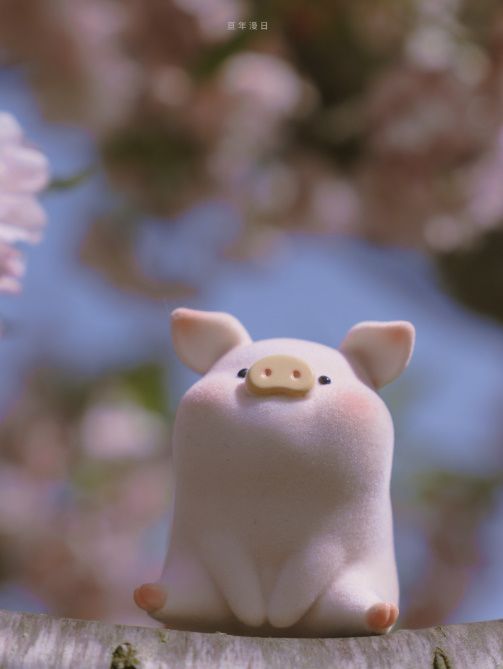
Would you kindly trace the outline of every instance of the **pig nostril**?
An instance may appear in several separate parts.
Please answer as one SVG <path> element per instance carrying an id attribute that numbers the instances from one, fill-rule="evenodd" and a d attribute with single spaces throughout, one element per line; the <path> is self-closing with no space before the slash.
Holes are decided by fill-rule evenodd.
<path id="1" fill-rule="evenodd" d="M 301 377 L 301 372 L 298 370 L 294 370 L 292 374 L 293 377 L 297 379 Z"/>
<path id="2" fill-rule="evenodd" d="M 269 368 L 265 368 L 263 374 L 268 377 L 272 375 L 272 370 Z"/>

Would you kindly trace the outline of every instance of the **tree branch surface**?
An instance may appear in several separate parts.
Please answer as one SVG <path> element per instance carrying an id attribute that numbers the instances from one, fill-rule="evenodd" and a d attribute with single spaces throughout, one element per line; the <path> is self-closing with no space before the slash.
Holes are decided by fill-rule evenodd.
<path id="1" fill-rule="evenodd" d="M 333 639 L 292 639 L 245 637 L 172 631 L 159 628 L 115 625 L 98 622 L 56 618 L 45 615 L 0 611 L 0 669 L 279 669 L 472 669 L 503 669 L 503 620 L 468 624 L 443 626 L 420 630 L 401 630 L 385 636 Z"/>

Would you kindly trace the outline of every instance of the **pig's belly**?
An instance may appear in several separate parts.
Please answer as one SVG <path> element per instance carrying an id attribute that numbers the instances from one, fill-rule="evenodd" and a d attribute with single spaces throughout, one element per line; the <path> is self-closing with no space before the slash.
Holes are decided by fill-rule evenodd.
<path id="1" fill-rule="evenodd" d="M 309 485 L 310 480 L 305 479 L 298 484 L 272 490 L 263 485 L 250 492 L 244 481 L 240 491 L 237 480 L 234 486 L 202 486 L 192 487 L 188 481 L 178 485 L 175 501 L 174 528 L 179 528 L 187 536 L 191 535 L 198 543 L 203 540 L 212 543 L 225 536 L 236 538 L 257 564 L 278 565 L 292 554 L 321 539 L 332 552 L 332 560 L 343 563 L 346 558 L 346 550 L 350 544 L 353 556 L 365 554 L 375 549 L 384 533 L 375 531 L 377 527 L 387 529 L 391 522 L 389 495 L 383 493 L 378 499 L 374 495 L 356 500 L 348 499 L 345 494 L 338 495 L 336 489 L 328 491 L 321 486 Z"/>
<path id="2" fill-rule="evenodd" d="M 173 539 L 179 531 L 203 553 L 213 552 L 225 561 L 225 552 L 231 550 L 258 571 L 262 586 L 267 590 L 271 589 L 279 572 L 296 555 L 301 563 L 324 562 L 316 568 L 321 572 L 336 571 L 349 561 L 372 559 L 372 554 L 392 551 L 391 517 L 388 476 L 385 467 L 377 480 L 373 471 L 371 486 L 363 470 L 356 473 L 341 460 L 335 449 L 327 450 L 326 456 L 319 451 L 312 458 L 303 451 L 285 452 L 268 444 L 245 445 L 241 452 L 222 446 L 214 448 L 210 458 L 193 442 L 194 452 L 189 446 L 176 459 L 176 488 L 173 531 Z"/>

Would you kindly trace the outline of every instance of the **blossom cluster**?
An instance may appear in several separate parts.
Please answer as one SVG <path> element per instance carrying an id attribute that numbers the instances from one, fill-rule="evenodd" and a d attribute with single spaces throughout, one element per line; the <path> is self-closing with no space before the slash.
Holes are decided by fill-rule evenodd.
<path id="1" fill-rule="evenodd" d="M 0 597 L 6 581 L 17 594 L 26 597 L 40 610 L 78 618 L 101 618 L 127 623 L 148 623 L 147 618 L 134 606 L 132 591 L 143 580 L 156 578 L 165 538 L 161 532 L 156 548 L 146 528 L 162 519 L 168 506 L 169 472 L 167 460 L 169 437 L 168 423 L 161 414 L 145 407 L 118 373 L 113 377 L 99 378 L 77 389 L 83 401 L 78 411 L 68 411 L 68 397 L 76 390 L 75 381 L 59 376 L 56 385 L 54 373 L 44 370 L 33 378 L 21 400 L 0 427 L 0 533 L 2 540 L 0 575 Z"/>
<path id="2" fill-rule="evenodd" d="M 21 287 L 20 282 L 24 272 L 24 263 L 22 253 L 14 246 L 18 242 L 35 243 L 39 241 L 46 221 L 45 213 L 35 197 L 38 192 L 45 188 L 48 182 L 49 172 L 47 159 L 41 152 L 28 145 L 19 124 L 11 114 L 0 111 L 0 292 L 17 293 Z"/>
<path id="3" fill-rule="evenodd" d="M 36 3 L 0 0 L 0 39 L 9 54 L 28 63 L 43 109 L 54 118 L 77 121 L 97 132 L 105 166 L 113 183 L 137 212 L 169 216 L 211 196 L 232 202 L 246 224 L 244 233 L 249 249 L 257 248 L 252 239 L 293 228 L 328 234 L 355 234 L 379 241 L 420 246 L 438 254 L 469 244 L 488 229 L 501 225 L 499 188 L 502 84 L 501 29 L 503 13 L 497 2 L 486 3 L 473 18 L 460 0 L 354 3 L 335 7 L 301 2 L 290 8 L 276 1 L 265 16 L 262 4 L 243 0 L 116 2 L 109 0 L 57 0 L 58 11 L 52 11 L 53 0 Z M 268 26 L 266 31 L 248 31 L 242 43 L 228 24 L 247 25 L 252 20 Z M 53 39 L 33 38 L 41 30 Z M 13 258 L 4 261 L 15 271 Z"/>

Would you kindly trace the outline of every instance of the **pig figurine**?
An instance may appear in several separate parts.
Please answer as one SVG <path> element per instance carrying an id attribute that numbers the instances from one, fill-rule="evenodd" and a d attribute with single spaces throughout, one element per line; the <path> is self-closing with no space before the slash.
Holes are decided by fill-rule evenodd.
<path id="1" fill-rule="evenodd" d="M 352 327 L 338 350 L 325 345 L 294 339 L 279 338 L 253 342 L 242 324 L 230 314 L 179 308 L 172 313 L 172 338 L 179 360 L 203 376 L 182 398 L 176 416 L 173 435 L 173 463 L 176 483 L 170 541 L 162 577 L 157 583 L 144 584 L 133 593 L 137 605 L 168 627 L 185 630 L 212 631 L 252 635 L 313 637 L 377 634 L 389 632 L 398 617 L 398 585 L 394 552 L 389 484 L 392 464 L 393 426 L 389 412 L 376 390 L 395 379 L 407 366 L 414 344 L 414 327 L 408 322 L 364 322 Z"/>

